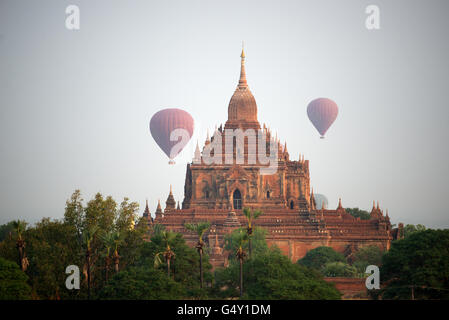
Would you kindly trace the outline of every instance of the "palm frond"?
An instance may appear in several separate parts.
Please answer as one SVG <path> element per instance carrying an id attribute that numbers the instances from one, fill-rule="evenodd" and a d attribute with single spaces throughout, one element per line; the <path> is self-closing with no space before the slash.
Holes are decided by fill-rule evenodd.
<path id="1" fill-rule="evenodd" d="M 157 268 L 162 264 L 162 261 L 161 256 L 163 253 L 164 252 L 160 252 L 156 254 L 154 258 L 154 267 Z"/>
<path id="2" fill-rule="evenodd" d="M 253 214 L 253 219 L 257 219 L 260 215 L 262 215 L 263 212 L 260 210 L 255 210 Z"/>
<path id="3" fill-rule="evenodd" d="M 249 208 L 245 207 L 243 210 L 243 212 L 245 216 L 248 220 L 251 219 L 251 210 Z"/>
<path id="4" fill-rule="evenodd" d="M 198 229 L 197 231 L 198 235 L 200 238 L 201 239 L 206 231 L 210 228 L 210 222 L 206 221 L 208 222 L 202 222 L 198 223 Z"/>

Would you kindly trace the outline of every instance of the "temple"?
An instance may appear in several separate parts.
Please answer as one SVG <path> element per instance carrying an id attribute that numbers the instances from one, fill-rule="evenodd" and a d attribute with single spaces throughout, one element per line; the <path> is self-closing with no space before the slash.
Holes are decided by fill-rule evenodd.
<path id="1" fill-rule="evenodd" d="M 242 208 L 260 209 L 263 213 L 255 222 L 256 226 L 261 227 L 267 230 L 266 238 L 269 245 L 275 244 L 293 261 L 303 258 L 307 251 L 319 246 L 329 246 L 340 252 L 349 255 L 362 246 L 375 245 L 386 251 L 398 230 L 392 230 L 389 217 L 374 202 L 369 221 L 354 217 L 345 211 L 340 198 L 337 209 L 330 210 L 323 207 L 317 208 L 313 191 L 310 187 L 309 161 L 300 155 L 298 160 L 291 160 L 287 148 L 287 143 L 281 144 L 278 137 L 274 137 L 266 125 L 261 126 L 257 117 L 257 105 L 255 99 L 248 86 L 245 68 L 245 54 L 242 49 L 240 79 L 228 107 L 228 118 L 224 126 L 217 128 L 212 136 L 208 136 L 202 149 L 197 144 L 193 160 L 187 164 L 182 207 L 176 205 L 171 188 L 163 211 L 159 200 L 154 220 L 151 216 L 147 203 L 144 214 L 149 224 L 162 224 L 169 230 L 183 234 L 187 241 L 193 246 L 196 241 L 196 236 L 184 228 L 184 224 L 209 221 L 212 225 L 205 235 L 205 240 L 210 250 L 210 261 L 214 267 L 227 265 L 227 254 L 224 249 L 224 236 L 237 228 L 246 226 L 246 220 L 242 212 Z M 276 152 L 276 171 L 270 174 L 262 174 L 262 169 L 267 167 L 266 162 L 261 162 L 258 155 L 268 156 L 273 149 L 273 144 Z M 231 139 L 226 146 L 227 133 L 235 131 L 262 133 L 265 139 L 262 144 L 250 135 L 243 134 L 243 144 L 239 144 L 237 135 L 231 135 Z M 216 160 L 210 161 L 211 154 Z"/>

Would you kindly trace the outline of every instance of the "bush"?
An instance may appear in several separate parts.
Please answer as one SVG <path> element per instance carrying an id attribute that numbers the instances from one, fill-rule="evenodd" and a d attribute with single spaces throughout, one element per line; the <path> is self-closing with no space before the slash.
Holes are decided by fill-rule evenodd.
<path id="1" fill-rule="evenodd" d="M 181 299 L 184 294 L 184 290 L 180 284 L 167 277 L 167 275 L 163 272 L 158 270 L 141 268 L 130 268 L 129 270 L 118 273 L 110 280 L 107 283 L 99 293 L 97 298 L 104 299 L 143 300 L 148 300 Z"/>
<path id="2" fill-rule="evenodd" d="M 346 262 L 345 258 L 342 254 L 337 252 L 330 247 L 322 246 L 311 250 L 307 252 L 305 256 L 301 259 L 296 262 L 299 264 L 317 270 L 321 270 L 327 263 L 334 262 Z"/>
<path id="3" fill-rule="evenodd" d="M 379 268 L 382 262 L 383 251 L 378 247 L 373 245 L 373 246 L 362 247 L 354 254 L 353 263 L 352 265 L 356 268 L 359 273 L 365 273 L 367 265 L 377 265 Z"/>
<path id="4" fill-rule="evenodd" d="M 330 262 L 328 263 L 322 267 L 321 272 L 324 276 L 329 277 L 355 277 L 357 274 L 357 269 L 354 267 L 345 263 L 341 262 Z"/>
<path id="5" fill-rule="evenodd" d="M 14 262 L 4 259 L 0 257 L 0 300 L 15 300 L 30 299 L 31 295 L 31 288 L 27 283 L 28 277 L 25 273 L 20 270 L 18 265 Z"/>

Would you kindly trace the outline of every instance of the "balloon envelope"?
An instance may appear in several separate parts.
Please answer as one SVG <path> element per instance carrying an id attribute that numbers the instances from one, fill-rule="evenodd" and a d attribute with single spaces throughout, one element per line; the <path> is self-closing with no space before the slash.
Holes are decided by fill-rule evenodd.
<path id="1" fill-rule="evenodd" d="M 326 132 L 335 120 L 338 114 L 338 108 L 337 104 L 333 101 L 327 98 L 319 98 L 310 102 L 307 108 L 307 113 L 310 120 L 315 127 L 323 138 Z"/>
<path id="2" fill-rule="evenodd" d="M 316 209 L 320 210 L 321 209 L 324 207 L 324 209 L 328 208 L 328 200 L 326 196 L 322 194 L 314 194 L 315 203 L 316 205 Z"/>
<path id="3" fill-rule="evenodd" d="M 169 108 L 161 110 L 154 114 L 150 121 L 150 131 L 154 139 L 159 146 L 170 159 L 172 159 L 178 155 L 189 141 L 193 133 L 194 127 L 194 121 L 191 115 L 187 112 L 183 110 L 175 108 Z"/>

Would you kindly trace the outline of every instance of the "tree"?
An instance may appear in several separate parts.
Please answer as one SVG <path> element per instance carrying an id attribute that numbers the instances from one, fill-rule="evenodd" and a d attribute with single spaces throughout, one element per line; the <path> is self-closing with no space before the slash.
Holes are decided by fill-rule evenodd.
<path id="1" fill-rule="evenodd" d="M 28 228 L 24 233 L 27 243 L 27 253 L 29 256 L 29 266 L 26 271 L 30 279 L 29 282 L 32 287 L 33 293 L 33 297 L 40 299 L 71 299 L 79 297 L 83 294 L 78 290 L 67 290 L 65 287 L 65 280 L 67 276 L 64 271 L 68 265 L 82 265 L 83 261 L 81 254 L 81 247 L 77 240 L 77 237 L 70 226 L 57 220 L 51 220 L 48 218 L 44 218 L 32 227 Z"/>
<path id="2" fill-rule="evenodd" d="M 325 246 L 321 246 L 313 249 L 307 252 L 305 256 L 301 259 L 296 262 L 299 264 L 317 270 L 321 270 L 327 263 L 334 262 L 347 262 L 342 254 L 337 252 L 330 247 Z"/>
<path id="3" fill-rule="evenodd" d="M 0 242 L 7 238 L 8 237 L 12 237 L 12 233 L 15 231 L 14 228 L 14 221 L 11 221 L 6 224 L 0 225 Z"/>
<path id="4" fill-rule="evenodd" d="M 107 282 L 109 279 L 109 268 L 111 261 L 110 253 L 111 249 L 115 247 L 115 251 L 117 251 L 117 242 L 119 238 L 119 233 L 114 231 L 112 231 L 102 236 L 103 243 L 106 250 L 105 257 L 105 281 Z"/>
<path id="5" fill-rule="evenodd" d="M 13 226 L 15 231 L 17 235 L 16 242 L 16 247 L 18 251 L 19 259 L 19 265 L 22 271 L 26 270 L 29 264 L 29 262 L 26 256 L 25 249 L 25 241 L 23 237 L 23 232 L 24 232 L 26 228 L 26 224 L 24 221 L 16 220 L 18 221 L 13 221 Z"/>
<path id="6" fill-rule="evenodd" d="M 85 249 L 85 262 L 87 277 L 88 299 L 92 298 L 91 297 L 91 269 L 92 263 L 91 265 L 92 251 L 92 245 L 91 245 L 98 230 L 99 229 L 97 225 L 91 225 L 84 230 L 83 237 Z"/>
<path id="7" fill-rule="evenodd" d="M 128 270 L 122 271 L 113 276 L 104 287 L 100 291 L 98 295 L 98 299 L 115 299 L 148 300 L 181 299 L 184 295 L 184 290 L 181 285 L 168 277 L 163 272 L 151 268 L 137 267 L 132 267 Z"/>
<path id="8" fill-rule="evenodd" d="M 313 270 L 291 262 L 288 257 L 282 254 L 279 249 L 275 248 L 253 256 L 253 258 L 247 261 L 243 266 L 245 289 L 244 299 L 280 299 L 284 300 L 291 299 L 297 300 L 302 299 L 340 299 L 341 294 L 335 289 L 334 285 L 323 280 L 321 275 L 317 272 Z M 234 297 L 238 294 L 236 290 L 238 283 L 236 280 L 239 270 L 239 266 L 236 262 L 232 262 L 228 268 L 223 269 L 218 269 L 216 273 L 216 289 L 217 295 L 223 298 L 229 298 Z"/>
<path id="9" fill-rule="evenodd" d="M 196 245 L 196 249 L 197 249 L 199 255 L 200 271 L 200 288 L 203 288 L 203 256 L 203 250 L 204 244 L 203 237 L 204 233 L 208 230 L 210 226 L 210 222 L 201 222 L 196 224 L 188 223 L 185 224 L 186 229 L 196 233 L 198 237 L 198 241 Z"/>
<path id="10" fill-rule="evenodd" d="M 173 241 L 176 236 L 176 234 L 172 232 L 163 230 L 161 233 L 162 238 L 164 243 L 164 250 L 157 253 L 156 254 L 154 260 L 154 264 L 155 268 L 156 268 L 162 264 L 161 256 L 163 256 L 165 259 L 167 266 L 167 276 L 170 277 L 170 266 L 171 260 L 175 257 L 175 253 L 172 250 L 171 246 Z"/>
<path id="11" fill-rule="evenodd" d="M 198 272 L 191 272 L 199 269 L 199 262 L 197 250 L 187 245 L 185 240 L 181 234 L 176 233 L 174 239 L 172 239 L 170 247 L 175 255 L 176 259 L 172 259 L 170 264 L 171 270 L 171 278 L 182 286 L 185 290 L 186 296 L 190 298 L 207 298 L 207 291 L 200 288 L 200 276 Z M 143 243 L 140 248 L 137 259 L 134 266 L 141 267 L 149 269 L 154 267 L 154 259 L 157 254 L 166 250 L 166 244 L 161 232 L 153 234 L 149 242 Z M 212 282 L 212 275 L 210 271 L 212 267 L 208 260 L 207 247 L 203 255 L 203 270 L 204 284 L 205 288 L 211 286 Z M 161 254 L 161 262 L 166 262 Z"/>
<path id="12" fill-rule="evenodd" d="M 252 234 L 252 252 L 253 256 L 259 254 L 263 253 L 269 249 L 265 238 L 267 231 L 260 227 L 253 227 Z M 246 229 L 242 228 L 234 229 L 230 234 L 225 235 L 224 242 L 225 243 L 224 248 L 227 251 L 231 252 L 229 258 L 230 260 L 235 259 L 234 253 L 238 250 L 240 243 L 240 238 L 242 233 L 246 233 Z M 249 242 L 244 242 L 243 247 L 244 251 L 248 252 L 249 248 Z"/>
<path id="13" fill-rule="evenodd" d="M 118 215 L 117 210 L 117 204 L 110 195 L 104 199 L 101 193 L 97 193 L 93 199 L 89 201 L 84 209 L 84 221 L 83 225 L 84 229 L 93 227 L 93 226 L 97 227 L 100 234 L 107 233 L 115 228 L 115 222 Z"/>
<path id="14" fill-rule="evenodd" d="M 426 231 L 417 232 L 410 234 L 407 238 L 393 242 L 391 248 L 383 255 L 382 264 L 380 268 L 380 273 L 382 289 L 373 292 L 373 296 L 385 299 L 449 299 L 449 230 L 424 230 Z"/>
<path id="15" fill-rule="evenodd" d="M 355 267 L 343 262 L 328 262 L 323 266 L 321 270 L 321 274 L 326 277 L 355 277 L 357 274 L 357 270 Z"/>
<path id="16" fill-rule="evenodd" d="M 129 199 L 125 197 L 121 204 L 117 214 L 117 218 L 115 224 L 116 229 L 119 233 L 123 233 L 130 230 L 134 228 L 135 223 L 137 219 L 137 214 L 139 206 L 137 202 L 133 202 L 129 203 Z"/>
<path id="17" fill-rule="evenodd" d="M 66 203 L 66 209 L 63 222 L 72 227 L 74 233 L 78 235 L 80 250 L 79 254 L 86 260 L 86 239 L 82 236 L 89 233 L 94 226 L 97 230 L 89 243 L 90 249 L 88 252 L 90 261 L 89 266 L 90 272 L 87 272 L 88 263 L 84 263 L 85 268 L 83 272 L 86 278 L 89 276 L 88 287 L 95 290 L 99 290 L 110 277 L 109 270 L 112 263 L 114 266 L 115 272 L 135 263 L 140 247 L 144 241 L 143 236 L 147 229 L 146 225 L 142 224 L 134 225 L 137 219 L 138 205 L 136 202 L 129 202 L 129 199 L 125 197 L 118 208 L 113 198 L 109 196 L 104 197 L 99 193 L 83 207 L 80 191 L 76 190 L 71 197 Z M 104 240 L 107 234 L 119 234 L 120 238 L 110 239 L 113 243 L 106 244 Z M 105 255 L 109 250 L 110 254 Z"/>
<path id="18" fill-rule="evenodd" d="M 372 246 L 363 247 L 357 250 L 354 254 L 353 261 L 352 265 L 357 268 L 358 273 L 365 273 L 367 265 L 375 265 L 379 267 L 382 262 L 383 251 L 377 246 L 374 245 Z"/>
<path id="19" fill-rule="evenodd" d="M 80 190 L 75 190 L 70 199 L 66 201 L 66 204 L 64 216 L 64 223 L 65 223 L 73 228 L 74 232 L 76 232 L 78 240 L 81 244 L 82 240 L 82 233 L 85 227 L 85 210 L 82 203 L 83 199 L 82 199 Z"/>
<path id="20" fill-rule="evenodd" d="M 412 234 L 418 232 L 425 231 L 426 229 L 427 228 L 423 225 L 421 224 L 414 225 L 412 224 L 408 224 L 404 227 L 403 232 L 404 238 L 406 238 Z"/>
<path id="21" fill-rule="evenodd" d="M 31 299 L 31 288 L 27 283 L 28 277 L 24 272 L 20 270 L 19 266 L 15 262 L 4 259 L 0 257 L 0 300 L 14 300 Z"/>
<path id="22" fill-rule="evenodd" d="M 249 254 L 249 258 L 251 258 L 252 254 L 252 241 L 251 241 L 253 230 L 253 225 L 254 221 L 263 213 L 259 210 L 254 211 L 248 208 L 244 208 L 243 211 L 247 221 L 247 230 L 246 230 L 248 237 Z"/>
<path id="23" fill-rule="evenodd" d="M 243 248 L 244 243 L 248 241 L 248 234 L 243 234 L 245 233 L 241 232 L 239 237 L 237 241 L 238 248 L 235 254 L 239 262 L 239 281 L 240 297 L 244 296 L 243 295 L 243 261 L 246 256 L 246 252 Z"/>
<path id="24" fill-rule="evenodd" d="M 350 214 L 355 218 L 359 218 L 362 220 L 369 220 L 370 218 L 370 214 L 368 211 L 362 210 L 356 207 L 357 208 L 345 208 L 346 212 Z"/>

